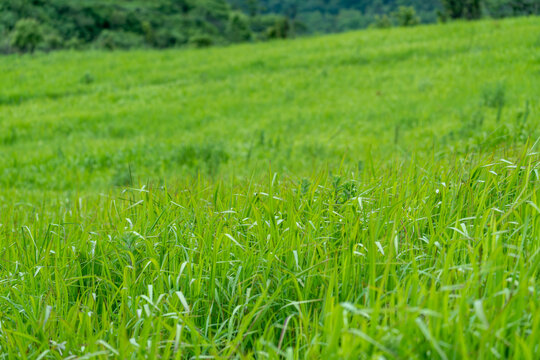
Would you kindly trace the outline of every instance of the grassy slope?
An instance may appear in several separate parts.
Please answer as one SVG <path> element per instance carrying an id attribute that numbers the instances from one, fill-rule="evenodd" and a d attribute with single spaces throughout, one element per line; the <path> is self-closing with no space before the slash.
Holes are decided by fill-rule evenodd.
<path id="1" fill-rule="evenodd" d="M 0 212 L 0 353 L 13 358 L 57 358 L 73 355 L 133 357 L 239 356 L 317 358 L 468 358 L 535 358 L 540 350 L 539 284 L 540 266 L 540 158 L 526 138 L 535 138 L 538 124 L 540 81 L 538 18 L 364 32 L 286 42 L 194 51 L 103 53 L 56 53 L 45 56 L 1 58 L 0 97 L 0 182 L 4 188 Z M 168 187 L 148 186 L 143 190 L 111 190 L 111 185 L 125 183 L 128 165 L 142 181 L 163 179 Z M 500 121 L 496 121 L 498 109 L 487 105 L 497 99 L 497 92 L 506 94 Z M 185 177 L 199 171 L 202 177 Z"/>
<path id="2" fill-rule="evenodd" d="M 129 168 L 142 181 L 168 179 L 201 170 L 206 173 L 230 173 L 231 168 L 245 176 L 255 169 L 266 169 L 270 160 L 275 169 L 301 175 L 314 165 L 338 163 L 344 156 L 349 163 L 365 160 L 366 149 L 371 146 L 378 153 L 395 151 L 395 126 L 400 125 L 398 137 L 400 148 L 406 152 L 423 148 L 443 149 L 445 144 L 456 145 L 455 138 L 469 138 L 472 132 L 479 142 L 488 138 L 491 145 L 509 140 L 491 135 L 497 110 L 483 105 L 483 92 L 502 84 L 507 94 L 502 118 L 509 128 L 513 126 L 529 100 L 529 113 L 538 114 L 540 86 L 538 18 L 362 32 L 287 42 L 186 51 L 107 53 L 56 53 L 48 55 L 2 58 L 0 80 L 0 149 L 8 155 L 0 160 L 2 186 L 38 189 L 45 185 L 60 190 L 72 189 L 75 181 L 83 188 L 94 187 L 101 188 L 122 183 Z M 474 129 L 474 120 L 483 117 L 484 125 Z"/>

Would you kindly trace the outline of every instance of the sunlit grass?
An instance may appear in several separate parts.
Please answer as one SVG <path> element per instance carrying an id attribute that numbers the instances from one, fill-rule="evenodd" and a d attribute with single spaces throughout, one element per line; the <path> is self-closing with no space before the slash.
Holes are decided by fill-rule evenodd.
<path id="1" fill-rule="evenodd" d="M 314 358 L 370 358 L 378 354 L 387 358 L 534 358 L 539 350 L 539 294 L 540 156 L 524 148 L 507 159 L 472 155 L 467 158 L 394 163 L 357 174 L 330 176 L 323 174 L 298 182 L 274 174 L 256 181 L 206 183 L 203 179 L 174 185 L 174 189 L 155 188 L 128 189 L 120 193 L 65 199 L 50 205 L 20 203 L 2 208 L 1 245 L 2 282 L 0 351 L 10 357 L 102 356 L 167 358 L 240 356 Z"/>
<path id="2" fill-rule="evenodd" d="M 367 152 L 387 159 L 397 152 L 407 155 L 420 150 L 482 151 L 539 136 L 540 86 L 538 18 L 496 20 L 402 29 L 373 30 L 298 40 L 198 50 L 59 53 L 0 58 L 0 152 L 0 186 L 11 188 L 71 190 L 98 189 L 128 184 L 130 175 L 136 180 L 163 182 L 202 172 L 206 175 L 232 175 L 242 177 L 265 172 L 270 161 L 273 169 L 300 177 L 309 175 L 313 168 L 329 167 L 335 169 L 342 160 L 352 164 L 365 160 Z"/>
<path id="3" fill-rule="evenodd" d="M 105 53 L 69 53 L 1 58 L 3 87 L 0 92 L 0 358 L 11 359 L 188 359 L 192 358 L 379 359 L 537 359 L 540 351 L 540 148 L 538 140 L 539 78 L 536 18 L 354 33 L 295 41 L 196 51 Z"/>

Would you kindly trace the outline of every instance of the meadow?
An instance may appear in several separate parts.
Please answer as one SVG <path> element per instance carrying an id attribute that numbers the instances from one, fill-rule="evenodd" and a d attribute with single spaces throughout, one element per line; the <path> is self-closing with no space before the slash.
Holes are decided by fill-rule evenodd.
<path id="1" fill-rule="evenodd" d="M 538 359 L 540 347 L 540 19 L 531 17 L 366 31 L 284 41 L 206 49 L 62 52 L 0 57 L 0 359 L 148 358 L 425 359 L 499 358 Z"/>

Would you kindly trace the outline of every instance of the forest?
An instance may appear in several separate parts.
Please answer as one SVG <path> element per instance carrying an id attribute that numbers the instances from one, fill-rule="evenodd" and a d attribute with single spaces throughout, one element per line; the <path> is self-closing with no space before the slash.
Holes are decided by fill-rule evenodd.
<path id="1" fill-rule="evenodd" d="M 540 7 L 540 1 L 536 0 L 230 0 L 231 3 L 247 12 L 257 12 L 282 14 L 290 18 L 299 19 L 310 31 L 329 32 L 341 31 L 365 27 L 375 22 L 378 16 L 390 15 L 401 7 L 410 7 L 414 8 L 422 22 L 427 23 L 446 20 L 450 18 L 478 18 L 482 16 L 488 16 L 496 18 L 532 14 L 537 14 Z"/>
<path id="2" fill-rule="evenodd" d="M 371 27 L 412 26 L 423 23 L 445 22 L 452 19 L 477 19 L 485 16 L 497 18 L 512 16 L 538 14 L 540 10 L 540 0 L 304 0 L 155 0 L 150 2 L 137 0 L 0 0 L 0 53 L 25 52 L 91 48 L 107 49 L 150 48 L 164 48 L 186 46 L 199 47 L 294 37 L 308 34 L 340 32 Z"/>

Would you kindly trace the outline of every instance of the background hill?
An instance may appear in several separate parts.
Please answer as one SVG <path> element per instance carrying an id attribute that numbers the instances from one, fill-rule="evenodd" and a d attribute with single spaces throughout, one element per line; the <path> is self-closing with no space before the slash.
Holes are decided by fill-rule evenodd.
<path id="1" fill-rule="evenodd" d="M 275 169 L 294 171 L 304 176 L 310 168 L 344 160 L 355 163 L 362 159 L 365 151 L 371 147 L 387 155 L 393 152 L 395 144 L 410 150 L 418 147 L 449 146 L 464 150 L 472 146 L 487 146 L 539 133 L 532 116 L 522 117 L 525 112 L 538 112 L 540 104 L 532 94 L 540 94 L 538 75 L 538 18 L 500 22 L 488 21 L 470 24 L 456 23 L 415 28 L 374 29 L 337 35 L 231 47 L 180 51 L 171 49 L 161 52 L 142 50 L 126 52 L 62 52 L 34 57 L 1 57 L 0 104 L 4 118 L 0 123 L 0 148 L 5 155 L 0 160 L 0 185 L 33 187 L 44 182 L 57 189 L 66 189 L 79 179 L 86 179 L 83 184 L 97 186 L 124 182 L 130 165 L 132 174 L 147 179 L 165 179 L 174 174 L 192 174 L 200 171 L 210 174 L 250 171 L 271 161 Z M 56 178 L 57 171 L 64 174 L 60 180 Z"/>
<path id="2" fill-rule="evenodd" d="M 90 43 L 95 47 L 112 49 L 148 46 L 161 48 L 191 44 L 199 46 L 206 46 L 216 43 L 244 41 L 250 39 L 252 35 L 242 14 L 233 13 L 225 0 L 170 0 L 136 1 L 126 0 L 115 1 L 105 0 L 60 0 L 42 1 L 20 0 L 0 0 L 0 32 L 4 33 L 4 50 L 10 47 L 9 39 L 12 46 L 17 34 L 32 47 L 30 34 L 34 32 L 39 39 L 35 45 L 44 49 L 67 48 L 81 48 Z M 23 19 L 32 19 L 38 22 L 39 31 L 32 29 L 31 25 L 25 24 L 17 31 L 17 22 Z M 15 46 L 19 49 L 24 46 Z"/>
<path id="3" fill-rule="evenodd" d="M 534 0 L 282 0 L 230 0 L 228 1 L 247 13 L 272 13 L 281 14 L 302 24 L 301 30 L 308 32 L 321 32 L 319 33 L 342 31 L 367 27 L 373 24 L 378 25 L 381 16 L 387 15 L 394 24 L 400 21 L 391 15 L 401 7 L 413 7 L 422 23 L 430 23 L 451 18 L 477 18 L 482 16 L 501 17 L 534 14 L 538 14 L 540 10 L 540 0 Z"/>
<path id="4" fill-rule="evenodd" d="M 234 5 L 240 8 L 247 13 L 254 12 L 283 14 L 289 18 L 296 19 L 304 25 L 307 32 L 332 32 L 363 28 L 367 27 L 375 22 L 378 16 L 386 14 L 388 15 L 397 10 L 399 6 L 413 6 L 423 22 L 437 22 L 437 12 L 444 10 L 440 0 L 404 0 L 308 0 L 304 1 L 296 0 L 228 0 Z"/>
<path id="5" fill-rule="evenodd" d="M 86 48 L 122 49 L 138 47 L 163 48 L 185 46 L 205 47 L 210 45 L 293 37 L 310 33 L 338 32 L 369 27 L 411 26 L 456 18 L 476 19 L 484 15 L 495 17 L 535 14 L 540 12 L 540 0 L 362 0 L 358 1 L 340 0 L 157 0 L 149 1 L 127 0 L 0 0 L 0 52 L 7 53 L 39 50 L 46 51 L 65 48 L 79 49 Z"/>

